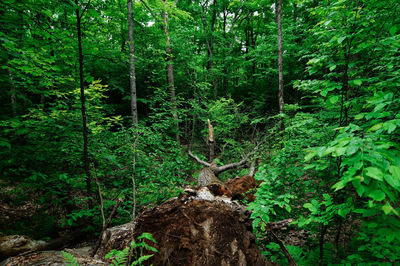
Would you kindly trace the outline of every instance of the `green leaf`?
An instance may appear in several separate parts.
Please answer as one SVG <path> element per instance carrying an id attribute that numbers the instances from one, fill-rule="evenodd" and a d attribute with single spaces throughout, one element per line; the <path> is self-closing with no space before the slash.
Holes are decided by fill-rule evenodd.
<path id="1" fill-rule="evenodd" d="M 343 180 L 342 180 L 338 182 L 331 187 L 335 189 L 335 191 L 337 191 L 345 187 L 348 182 L 347 182 Z"/>
<path id="2" fill-rule="evenodd" d="M 379 169 L 375 167 L 367 167 L 366 169 L 365 167 L 366 175 L 374 179 L 381 181 L 383 180 L 383 172 Z"/>
<path id="3" fill-rule="evenodd" d="M 337 156 L 341 156 L 345 154 L 346 150 L 346 148 L 344 147 L 339 147 L 341 148 L 336 148 L 335 151 L 335 155 Z"/>
<path id="4" fill-rule="evenodd" d="M 393 207 L 389 204 L 387 202 L 383 207 L 382 205 L 382 209 L 386 215 L 393 211 Z"/>
<path id="5" fill-rule="evenodd" d="M 353 84 L 358 86 L 362 85 L 362 81 L 358 79 L 354 80 L 353 79 Z"/>
<path id="6" fill-rule="evenodd" d="M 147 232 L 143 233 L 142 232 L 141 236 L 138 237 L 138 239 L 146 239 L 152 241 L 153 243 L 157 243 L 157 242 L 153 237 L 151 233 L 145 233 Z"/>
<path id="7" fill-rule="evenodd" d="M 341 37 L 337 39 L 338 44 L 341 44 L 346 38 L 346 36 L 342 37 Z"/>
<path id="8" fill-rule="evenodd" d="M 346 153 L 346 154 L 350 156 L 351 155 L 352 155 L 358 151 L 359 147 L 360 146 L 350 145 L 347 150 Z"/>
<path id="9" fill-rule="evenodd" d="M 391 186 L 397 190 L 400 191 L 400 167 L 398 166 L 391 165 L 389 168 L 389 173 L 390 171 L 391 175 L 384 175 L 385 181 Z"/>
<path id="10" fill-rule="evenodd" d="M 348 214 L 350 210 L 346 208 L 340 208 L 338 211 L 338 213 L 341 217 L 345 218 L 347 214 L 347 212 Z"/>
<path id="11" fill-rule="evenodd" d="M 386 197 L 385 193 L 379 190 L 377 190 L 373 191 L 374 192 L 368 194 L 367 196 L 368 196 L 377 201 L 382 201 Z"/>
<path id="12" fill-rule="evenodd" d="M 367 132 L 374 131 L 378 130 L 378 129 L 382 128 L 383 124 L 384 123 L 379 123 L 375 125 L 368 129 Z"/>
<path id="13" fill-rule="evenodd" d="M 364 116 L 364 114 L 362 113 L 358 114 L 354 117 L 354 119 L 359 120 L 363 118 Z"/>
<path id="14" fill-rule="evenodd" d="M 306 162 L 313 158 L 316 154 L 318 152 L 315 151 L 311 151 L 313 152 L 309 152 L 309 153 L 305 155 L 304 159 Z"/>
<path id="15" fill-rule="evenodd" d="M 397 26 L 395 25 L 391 27 L 389 31 L 389 32 L 391 35 L 395 35 L 395 34 L 397 31 Z"/>
<path id="16" fill-rule="evenodd" d="M 316 213 L 318 211 L 316 207 L 310 203 L 306 203 L 302 206 L 305 208 L 309 209 L 312 213 Z"/>
<path id="17" fill-rule="evenodd" d="M 337 103 L 339 99 L 339 96 L 337 95 L 332 95 L 334 96 L 330 96 L 327 101 L 329 104 L 333 105 Z"/>
<path id="18" fill-rule="evenodd" d="M 11 144 L 8 142 L 4 141 L 0 141 L 0 146 L 7 147 L 9 149 L 11 149 Z"/>

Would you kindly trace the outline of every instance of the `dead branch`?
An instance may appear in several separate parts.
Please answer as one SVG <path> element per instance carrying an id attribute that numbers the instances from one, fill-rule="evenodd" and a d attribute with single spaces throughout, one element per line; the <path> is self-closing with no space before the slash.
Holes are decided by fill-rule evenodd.
<path id="1" fill-rule="evenodd" d="M 263 223 L 265 224 L 266 228 L 267 231 L 271 232 L 275 242 L 279 245 L 282 251 L 287 259 L 290 266 L 297 266 L 297 265 L 293 258 L 290 254 L 283 242 L 279 239 L 275 232 L 275 230 L 281 230 L 283 229 L 293 221 L 292 219 L 288 219 L 276 222 L 270 223 L 265 222 L 262 218 L 260 218 Z"/>
<path id="2" fill-rule="evenodd" d="M 93 166 L 95 180 L 98 190 L 98 192 L 100 200 L 100 209 L 102 217 L 102 230 L 104 230 L 105 226 L 105 222 L 104 207 L 104 202 L 103 200 L 101 188 L 99 183 L 97 175 L 97 171 L 94 165 Z"/>
<path id="3" fill-rule="evenodd" d="M 102 240 L 102 237 L 105 231 L 109 225 L 111 221 L 111 220 L 115 214 L 122 200 L 119 198 L 118 198 L 116 203 L 111 213 L 108 218 L 106 223 L 102 230 L 96 243 L 96 245 L 91 254 L 91 257 L 95 257 L 94 256 L 99 248 L 101 244 Z"/>
<path id="4" fill-rule="evenodd" d="M 282 251 L 287 259 L 290 266 L 297 266 L 297 265 L 293 258 L 290 254 L 289 252 L 283 243 L 277 236 L 274 231 L 275 230 L 272 230 L 270 231 L 276 243 L 278 243 L 281 248 Z"/>
<path id="5" fill-rule="evenodd" d="M 218 167 L 214 170 L 215 175 L 218 175 L 223 172 L 229 170 L 239 168 L 241 166 L 245 165 L 248 159 L 248 156 L 247 156 L 240 161 L 241 162 L 236 163 L 232 163 Z"/>
<path id="6" fill-rule="evenodd" d="M 210 167 L 211 165 L 211 164 L 204 161 L 200 159 L 191 152 L 191 150 L 188 151 L 189 156 L 196 160 L 198 163 L 207 167 Z"/>

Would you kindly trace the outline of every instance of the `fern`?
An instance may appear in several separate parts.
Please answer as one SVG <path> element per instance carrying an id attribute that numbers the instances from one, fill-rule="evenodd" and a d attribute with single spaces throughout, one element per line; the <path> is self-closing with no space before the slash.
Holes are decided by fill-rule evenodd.
<path id="1" fill-rule="evenodd" d="M 143 233 L 142 235 L 138 237 L 138 240 L 142 239 L 142 242 L 137 243 L 133 239 L 130 245 L 130 246 L 135 252 L 135 258 L 136 258 L 131 264 L 132 266 L 137 265 L 143 265 L 143 262 L 151 258 L 154 254 L 148 255 L 143 255 L 143 249 L 149 250 L 154 252 L 158 252 L 158 251 L 155 247 L 150 246 L 144 242 L 144 238 L 154 243 L 157 243 L 150 233 Z M 111 258 L 113 257 L 112 265 L 115 266 L 120 266 L 125 265 L 128 259 L 130 249 L 128 247 L 121 251 L 115 250 L 111 250 L 105 257 L 106 260 Z M 139 254 L 137 254 L 137 249 L 139 249 Z"/>
<path id="2" fill-rule="evenodd" d="M 67 252 L 63 251 L 61 251 L 63 256 L 63 258 L 66 264 L 72 266 L 79 266 L 79 264 L 76 258 L 71 254 Z"/>
<path id="3" fill-rule="evenodd" d="M 129 248 L 125 248 L 125 249 L 121 251 L 116 254 L 114 260 L 112 262 L 114 266 L 122 266 L 126 264 L 128 258 L 129 252 Z"/>

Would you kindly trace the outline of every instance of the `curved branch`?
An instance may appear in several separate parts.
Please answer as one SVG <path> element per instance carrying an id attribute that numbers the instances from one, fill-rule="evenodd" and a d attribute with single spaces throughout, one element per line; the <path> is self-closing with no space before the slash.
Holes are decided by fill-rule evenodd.
<path id="1" fill-rule="evenodd" d="M 196 161 L 202 165 L 207 166 L 205 167 L 210 167 L 211 165 L 211 164 L 204 161 L 200 159 L 196 156 L 192 154 L 191 150 L 188 151 L 189 156 L 196 160 Z"/>
<path id="2" fill-rule="evenodd" d="M 248 160 L 248 156 L 247 156 L 241 160 L 241 161 L 237 163 L 233 163 L 225 165 L 219 167 L 214 171 L 215 175 L 217 175 L 223 172 L 231 169 L 235 169 L 246 164 L 247 160 Z"/>

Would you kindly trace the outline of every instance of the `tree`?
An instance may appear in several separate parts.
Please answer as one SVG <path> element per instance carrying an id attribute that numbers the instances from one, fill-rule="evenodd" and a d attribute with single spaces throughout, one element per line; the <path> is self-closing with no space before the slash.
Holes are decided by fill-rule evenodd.
<path id="1" fill-rule="evenodd" d="M 135 53 L 134 38 L 133 15 L 133 11 L 132 0 L 127 0 L 128 18 L 129 43 L 129 66 L 130 86 L 131 100 L 130 105 L 131 109 L 132 121 L 133 124 L 137 124 L 138 122 L 137 108 L 136 91 L 136 85 L 135 62 Z"/>
<path id="2" fill-rule="evenodd" d="M 75 0 L 76 10 L 75 9 L 76 15 L 77 39 L 78 48 L 79 68 L 79 79 L 80 89 L 81 111 L 82 123 L 83 145 L 83 161 L 84 169 L 86 176 L 86 191 L 89 198 L 89 206 L 91 209 L 92 201 L 90 198 L 91 192 L 91 177 L 89 167 L 88 142 L 88 131 L 86 118 L 85 95 L 84 81 L 83 64 L 82 39 L 81 20 L 91 1 L 89 0 L 88 1 L 83 10 L 80 11 L 79 3 L 78 0 Z"/>
<path id="3" fill-rule="evenodd" d="M 171 111 L 174 121 L 175 125 L 175 129 L 176 139 L 179 143 L 180 140 L 179 133 L 179 123 L 177 111 L 177 105 L 175 87 L 174 80 L 173 58 L 171 40 L 169 32 L 168 16 L 168 12 L 167 7 L 168 3 L 167 0 L 163 0 L 163 8 L 162 15 L 163 25 L 163 29 L 166 41 L 166 70 L 167 82 L 168 88 L 170 92 L 171 106 Z"/>
<path id="4" fill-rule="evenodd" d="M 279 91 L 278 95 L 279 105 L 279 113 L 282 114 L 284 113 L 284 98 L 283 77 L 283 53 L 282 22 L 282 0 L 277 0 L 276 12 L 278 31 L 278 60 L 279 82 Z M 281 130 L 285 129 L 284 128 L 284 122 L 282 118 L 281 125 Z"/>

